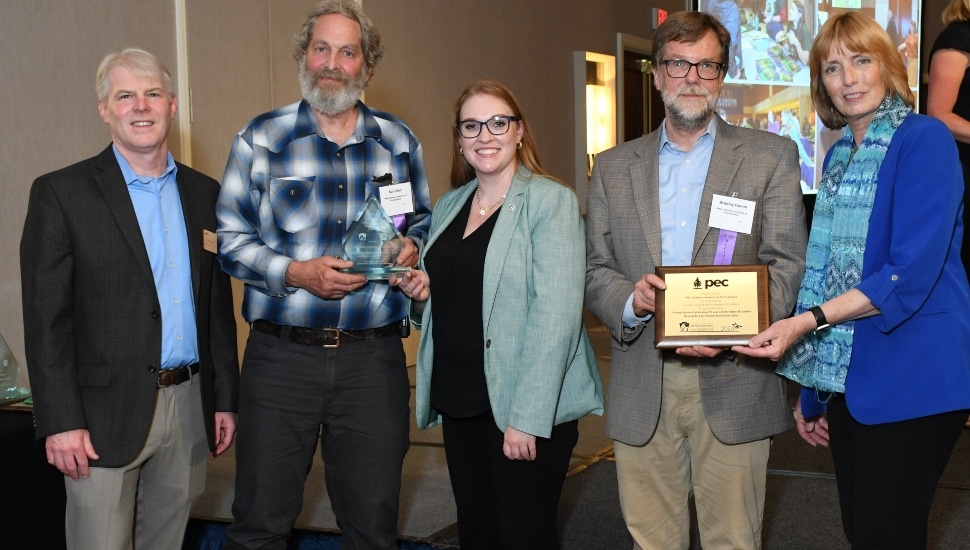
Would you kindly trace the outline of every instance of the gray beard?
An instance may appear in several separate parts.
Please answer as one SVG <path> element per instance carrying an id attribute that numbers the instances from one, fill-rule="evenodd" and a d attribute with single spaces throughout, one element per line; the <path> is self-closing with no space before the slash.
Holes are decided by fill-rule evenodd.
<path id="1" fill-rule="evenodd" d="M 299 80 L 303 97 L 313 109 L 329 116 L 335 116 L 349 110 L 355 106 L 366 85 L 366 68 L 362 68 L 361 74 L 356 77 L 349 77 L 338 71 L 329 72 L 323 69 L 311 74 L 307 69 L 305 62 L 299 64 Z M 339 79 L 343 82 L 343 86 L 335 86 L 328 90 L 321 89 L 317 84 L 318 78 L 324 75 Z"/>
<path id="2" fill-rule="evenodd" d="M 707 126 L 715 112 L 715 106 L 708 102 L 703 109 L 696 113 L 687 113 L 677 104 L 677 94 L 670 92 L 662 91 L 662 97 L 666 110 L 667 118 L 675 129 L 683 132 L 692 133 L 696 132 Z"/>

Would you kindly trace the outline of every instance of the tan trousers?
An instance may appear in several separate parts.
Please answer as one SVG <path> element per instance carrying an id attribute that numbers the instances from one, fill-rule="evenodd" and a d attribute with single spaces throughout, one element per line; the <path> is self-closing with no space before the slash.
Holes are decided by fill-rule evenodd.
<path id="1" fill-rule="evenodd" d="M 621 509 L 637 550 L 660 550 L 687 549 L 689 545 L 689 495 L 693 491 L 697 512 L 702 546 L 705 550 L 728 549 L 760 549 L 770 438 L 738 445 L 726 445 L 716 439 L 706 420 L 701 401 L 697 367 L 668 361 L 664 368 L 661 411 L 658 427 L 652 439 L 644 446 L 629 446 L 618 441 L 614 442 Z"/>
<path id="2" fill-rule="evenodd" d="M 89 477 L 75 482 L 66 475 L 67 508 L 65 525 L 68 550 L 176 550 L 181 548 L 191 505 L 204 489 L 208 450 L 197 374 L 191 380 L 178 385 L 159 389 L 152 424 L 143 450 L 133 462 L 121 468 L 91 468 Z"/>

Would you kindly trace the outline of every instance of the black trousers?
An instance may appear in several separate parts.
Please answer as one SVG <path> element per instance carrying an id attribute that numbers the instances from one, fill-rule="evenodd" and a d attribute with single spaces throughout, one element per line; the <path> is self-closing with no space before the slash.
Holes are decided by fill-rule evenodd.
<path id="1" fill-rule="evenodd" d="M 937 484 L 970 411 L 961 410 L 887 424 L 865 425 L 856 421 L 849 412 L 843 396 L 837 396 L 829 405 L 830 444 L 834 461 L 844 531 L 854 550 L 925 549 L 928 518 Z"/>
<path id="2" fill-rule="evenodd" d="M 402 463 L 409 444 L 409 388 L 405 356 L 401 340 L 395 335 L 342 340 L 339 348 L 329 349 L 295 343 L 255 330 L 249 337 L 241 372 L 236 449 L 236 477 L 232 524 L 228 527 L 226 549 L 285 549 L 293 525 L 302 509 L 304 486 L 319 439 L 324 464 L 327 492 L 342 535 L 343 550 L 397 550 L 397 522 Z"/>
<path id="3" fill-rule="evenodd" d="M 457 506 L 459 537 L 462 550 L 507 550 L 518 549 L 541 550 L 558 548 L 556 513 L 572 450 L 578 439 L 578 421 L 572 421 L 554 427 L 549 439 L 537 438 L 535 461 L 509 460 L 503 453 L 504 433 L 497 428 L 492 413 L 488 413 L 470 418 L 456 419 L 445 416 L 443 420 L 443 435 L 449 472 Z"/>

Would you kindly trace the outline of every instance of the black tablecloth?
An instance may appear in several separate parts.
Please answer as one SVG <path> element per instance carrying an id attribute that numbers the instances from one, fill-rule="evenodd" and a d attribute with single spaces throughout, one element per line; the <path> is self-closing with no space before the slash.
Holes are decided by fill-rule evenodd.
<path id="1" fill-rule="evenodd" d="M 0 410 L 0 477 L 0 547 L 6 548 L 56 550 L 65 548 L 64 527 L 65 494 L 63 476 L 47 462 L 43 441 L 35 441 L 31 413 L 26 411 Z"/>

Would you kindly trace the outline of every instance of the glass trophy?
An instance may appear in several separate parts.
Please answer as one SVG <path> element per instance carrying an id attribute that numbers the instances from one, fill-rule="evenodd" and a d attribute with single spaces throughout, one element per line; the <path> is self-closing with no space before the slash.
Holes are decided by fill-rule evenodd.
<path id="1" fill-rule="evenodd" d="M 30 393 L 28 389 L 16 386 L 19 373 L 19 366 L 1 334 L 0 336 L 0 406 L 19 402 L 25 400 L 30 397 Z"/>
<path id="2" fill-rule="evenodd" d="M 369 280 L 387 280 L 391 275 L 409 272 L 409 268 L 393 265 L 403 248 L 403 238 L 394 224 L 375 196 L 371 195 L 366 201 L 350 225 L 343 239 L 344 258 L 355 263 L 352 267 L 340 271 L 349 273 L 362 274 Z"/>

